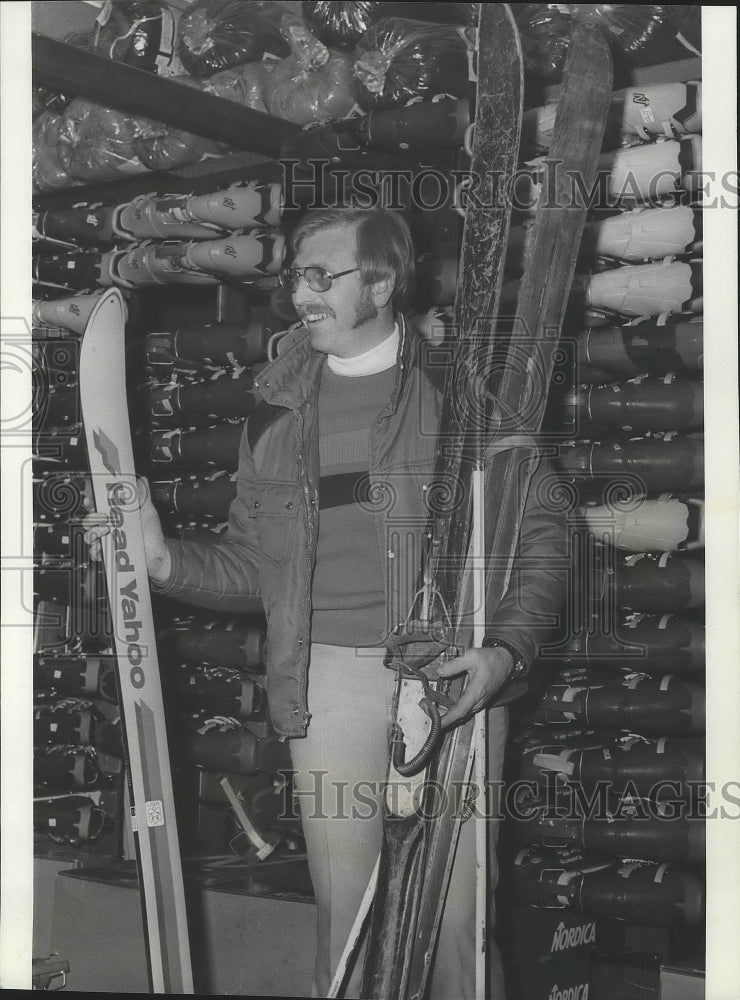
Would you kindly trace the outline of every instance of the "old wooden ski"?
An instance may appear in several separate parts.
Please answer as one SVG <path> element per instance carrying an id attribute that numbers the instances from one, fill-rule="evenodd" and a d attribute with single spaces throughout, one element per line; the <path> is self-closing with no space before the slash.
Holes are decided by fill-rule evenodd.
<path id="1" fill-rule="evenodd" d="M 465 501 L 437 513 L 431 520 L 418 599 L 391 655 L 399 671 L 398 720 L 402 728 L 412 713 L 409 701 L 421 665 L 433 658 L 470 645 L 473 608 L 470 553 L 472 477 L 475 466 L 485 465 L 486 551 L 489 555 L 485 598 L 489 615 L 497 608 L 507 588 L 530 477 L 537 462 L 536 436 L 540 429 L 552 365 L 586 215 L 585 199 L 573 195 L 592 188 L 612 89 L 609 50 L 598 28 L 579 24 L 574 29 L 549 161 L 558 163 L 538 211 L 507 359 L 497 391 L 495 411 L 480 415 L 481 383 L 495 368 L 494 352 L 502 347 L 495 326 L 509 221 L 509 206 L 500 191 L 484 205 L 472 199 L 466 213 L 455 314 L 458 338 L 446 384 L 435 475 L 438 482 L 457 484 L 455 493 Z M 362 985 L 362 997 L 386 1000 L 420 1000 L 424 996 L 463 811 L 463 791 L 471 769 L 472 720 L 449 731 L 429 765 L 414 777 L 416 792 L 386 804 L 383 847 Z M 478 98 L 472 172 L 481 179 L 514 175 L 518 147 L 521 92 L 521 57 L 515 29 L 506 5 L 481 4 Z M 434 742 L 432 734 L 410 765 L 396 747 L 388 786 L 417 771 Z M 445 811 L 431 819 L 423 818 L 425 789 L 446 788 Z M 452 700 L 460 696 L 462 680 L 444 686 Z M 513 364 L 526 353 L 527 363 Z"/>
<path id="2" fill-rule="evenodd" d="M 125 336 L 125 306 L 120 292 L 112 288 L 101 296 L 87 321 L 81 347 L 79 371 L 80 396 L 96 510 L 110 522 L 111 532 L 103 541 L 103 558 L 112 618 L 121 712 L 125 736 L 127 770 L 132 803 L 132 823 L 137 853 L 139 878 L 152 992 L 180 994 L 193 993 L 185 902 L 160 676 L 140 514 L 126 392 L 124 340 Z"/>
<path id="3" fill-rule="evenodd" d="M 430 659 L 451 640 L 467 647 L 473 639 L 470 618 L 461 629 L 460 612 L 472 596 L 459 588 L 468 584 L 461 567 L 467 553 L 471 526 L 472 502 L 471 484 L 481 416 L 478 404 L 481 374 L 490 369 L 494 342 L 491 329 L 503 276 L 511 210 L 506 186 L 517 170 L 523 94 L 522 56 L 516 26 L 507 4 L 481 4 L 477 40 L 477 89 L 468 204 L 466 209 L 455 311 L 455 341 L 447 361 L 446 385 L 438 439 L 435 481 L 441 485 L 442 502 L 429 527 L 429 543 L 424 560 L 419 598 L 409 620 L 418 623 L 417 632 L 407 648 Z M 416 958 L 421 897 L 426 881 L 426 854 L 432 824 L 421 818 L 419 797 L 425 784 L 440 780 L 455 796 L 469 776 L 472 721 L 454 730 L 445 740 L 439 756 L 428 768 L 414 766 L 428 756 L 433 742 L 422 717 L 420 724 L 425 747 L 412 762 L 400 762 L 397 743 L 388 779 L 396 789 L 403 778 L 408 792 L 386 803 L 383 844 L 362 983 L 363 997 L 406 998 Z M 397 690 L 396 718 L 405 740 L 411 744 L 410 728 L 419 725 L 420 682 L 401 670 Z M 451 837 L 459 804 L 448 797 L 448 826 Z M 462 749 L 457 757 L 449 752 L 459 743 Z M 445 487 L 451 493 L 449 506 L 444 501 Z M 422 953 L 434 947 L 431 938 Z"/>

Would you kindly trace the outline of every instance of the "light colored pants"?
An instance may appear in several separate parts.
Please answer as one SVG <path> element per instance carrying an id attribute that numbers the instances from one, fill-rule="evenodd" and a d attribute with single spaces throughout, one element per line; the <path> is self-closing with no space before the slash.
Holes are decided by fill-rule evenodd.
<path id="1" fill-rule="evenodd" d="M 359 649 L 313 644 L 309 671 L 308 706 L 312 715 L 306 739 L 292 739 L 290 744 L 310 871 L 318 905 L 317 948 L 312 996 L 326 996 L 382 844 L 382 786 L 387 777 L 389 730 L 396 673 L 383 666 L 384 648 Z M 475 989 L 475 822 L 469 821 L 462 825 L 438 942 L 437 954 L 428 995 L 431 1000 L 474 1000 Z M 507 722 L 506 708 L 489 710 L 488 781 L 501 781 Z M 503 977 L 499 953 L 489 935 L 489 1000 L 504 1000 Z M 344 996 L 358 997 L 362 972 L 362 952 L 357 954 Z M 489 873 L 491 897 L 498 877 L 494 849 L 489 850 Z M 489 845 L 494 846 L 498 823 L 490 820 Z"/>

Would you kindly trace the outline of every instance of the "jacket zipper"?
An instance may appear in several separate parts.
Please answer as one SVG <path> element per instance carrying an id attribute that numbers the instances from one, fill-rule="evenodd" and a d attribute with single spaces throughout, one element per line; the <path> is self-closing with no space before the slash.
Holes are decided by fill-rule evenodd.
<path id="1" fill-rule="evenodd" d="M 389 546 L 391 542 L 389 537 L 385 535 L 379 518 L 376 518 L 376 530 L 378 542 L 384 569 L 383 577 L 386 612 L 387 618 L 390 605 L 391 588 L 389 582 L 389 568 L 386 561 L 395 558 L 395 553 Z M 392 396 L 397 411 L 406 378 L 406 343 L 407 331 L 404 317 L 400 316 L 398 320 L 400 339 L 397 362 L 398 368 L 397 383 Z M 374 491 L 383 490 L 383 483 L 378 481 L 377 458 L 377 439 L 378 427 L 392 414 L 384 412 L 373 423 L 369 437 L 369 477 L 371 486 Z"/>
<path id="2" fill-rule="evenodd" d="M 311 501 L 304 457 L 304 429 L 305 423 L 303 415 L 300 410 L 296 408 L 297 428 L 297 460 L 302 493 L 304 504 L 304 515 L 307 541 L 305 601 L 305 616 L 306 634 L 310 626 L 311 582 L 312 572 L 312 555 L 314 547 L 313 532 L 311 513 Z M 300 723 L 302 727 L 306 727 L 311 717 L 307 710 L 307 701 L 306 696 L 307 686 L 308 645 L 305 636 L 300 641 L 302 645 L 300 704 L 302 712 Z M 311 404 L 306 403 L 306 411 Z"/>

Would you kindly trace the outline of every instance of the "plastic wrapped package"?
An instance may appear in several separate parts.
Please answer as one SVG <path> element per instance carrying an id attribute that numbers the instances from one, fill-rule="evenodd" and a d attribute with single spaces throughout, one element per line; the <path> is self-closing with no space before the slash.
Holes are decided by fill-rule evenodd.
<path id="1" fill-rule="evenodd" d="M 456 26 L 428 23 L 392 17 L 382 19 L 368 29 L 358 42 L 354 54 L 353 92 L 357 104 L 367 111 L 400 107 L 415 98 L 430 98 L 441 93 L 464 97 L 468 88 L 468 55 L 466 42 Z"/>
<path id="2" fill-rule="evenodd" d="M 176 16 L 167 3 L 156 0 L 106 0 L 96 20 L 95 27 L 89 39 L 89 47 L 100 55 L 150 72 L 167 75 L 182 71 L 176 56 Z"/>
<path id="3" fill-rule="evenodd" d="M 317 69 L 328 61 L 330 54 L 328 47 L 321 42 L 304 22 L 298 17 L 289 13 L 282 15 L 280 23 L 281 35 L 290 47 L 290 53 L 302 67 L 308 70 Z"/>
<path id="4" fill-rule="evenodd" d="M 36 191 L 47 191 L 72 185 L 74 181 L 69 171 L 69 165 L 66 155 L 69 149 L 61 140 L 61 134 L 64 123 L 64 118 L 50 110 L 44 110 L 34 120 L 32 130 L 32 178 L 33 186 Z"/>
<path id="5" fill-rule="evenodd" d="M 672 22 L 670 5 L 624 4 L 514 4 L 527 73 L 543 84 L 553 83 L 561 78 L 572 30 L 573 21 L 577 19 L 595 23 L 602 27 L 610 44 L 616 68 L 622 65 L 639 66 L 685 58 L 690 52 L 677 36 L 677 26 Z M 690 18 L 684 14 L 683 18 L 690 34 Z"/>
<path id="6" fill-rule="evenodd" d="M 289 15 L 282 19 L 281 30 L 291 47 L 291 56 L 274 64 L 264 63 L 265 75 L 262 94 L 265 107 L 270 114 L 303 125 L 327 119 L 343 118 L 354 106 L 352 91 L 352 61 L 349 55 L 335 51 L 331 51 L 318 40 L 302 22 Z"/>
<path id="7" fill-rule="evenodd" d="M 289 47 L 279 30 L 279 22 L 284 11 L 278 4 L 270 2 L 245 2 L 241 0 L 196 0 L 182 15 L 179 27 L 178 55 L 186 71 L 196 77 L 205 78 L 216 72 L 259 59 L 267 51 L 281 57 L 289 55 Z"/>
<path id="8" fill-rule="evenodd" d="M 267 73 L 267 64 L 259 61 L 244 64 L 235 68 L 221 71 L 214 74 L 203 83 L 204 91 L 253 109 L 265 112 L 267 111 L 263 98 L 263 89 Z"/>
<path id="9" fill-rule="evenodd" d="M 301 124 L 345 117 L 354 105 L 351 85 L 352 75 L 350 58 L 342 53 L 334 52 L 325 64 L 313 70 L 306 70 L 293 56 L 281 61 L 267 75 L 263 92 L 263 98 L 267 111 L 271 114 Z"/>
<path id="10" fill-rule="evenodd" d="M 133 147 L 140 162 L 148 169 L 159 171 L 167 171 L 197 163 L 209 154 L 215 155 L 219 152 L 217 145 L 211 141 L 184 131 L 171 128 L 161 123 L 152 123 L 152 127 L 145 132 L 137 135 L 133 143 Z"/>
<path id="11" fill-rule="evenodd" d="M 573 4 L 564 6 L 574 19 L 586 20 L 601 26 L 615 51 L 626 58 L 629 63 L 637 65 L 647 62 L 664 61 L 655 59 L 655 46 L 670 30 L 667 5 L 622 4 L 618 5 L 604 4 Z"/>
<path id="12" fill-rule="evenodd" d="M 167 171 L 197 163 L 207 155 L 216 155 L 220 147 L 212 140 L 170 127 L 161 122 L 137 117 L 135 121 L 135 136 L 133 140 L 133 148 L 138 158 L 145 167 L 152 170 Z M 172 78 L 174 82 L 199 89 L 206 89 L 201 82 L 187 76 Z"/>
<path id="13" fill-rule="evenodd" d="M 141 162 L 149 169 L 166 171 L 194 164 L 206 157 L 228 151 L 228 147 L 211 140 L 146 119 L 136 119 L 139 127 L 134 143 L 134 148 Z M 199 80 L 185 76 L 176 78 L 176 82 L 193 87 L 253 109 L 266 112 L 262 91 L 266 71 L 262 62 L 253 62 L 217 73 L 206 80 Z"/>
<path id="14" fill-rule="evenodd" d="M 305 0 L 302 4 L 302 11 L 305 22 L 309 25 L 319 39 L 328 46 L 336 48 L 352 48 L 361 36 L 370 26 L 387 12 L 387 4 L 380 2 L 364 2 L 360 0 L 356 2 L 333 2 Z"/>
<path id="15" fill-rule="evenodd" d="M 545 85 L 561 78 L 569 44 L 572 24 L 569 15 L 555 5 L 541 4 L 519 4 L 515 14 L 521 42 L 525 68 L 527 74 L 537 78 Z"/>
<path id="16" fill-rule="evenodd" d="M 134 144 L 138 128 L 138 120 L 122 112 L 104 107 L 89 100 L 77 97 L 71 102 L 64 114 L 60 140 L 68 146 L 67 161 L 70 174 L 76 179 L 85 181 L 115 179 L 124 174 L 141 172 L 143 168 L 136 155 Z"/>

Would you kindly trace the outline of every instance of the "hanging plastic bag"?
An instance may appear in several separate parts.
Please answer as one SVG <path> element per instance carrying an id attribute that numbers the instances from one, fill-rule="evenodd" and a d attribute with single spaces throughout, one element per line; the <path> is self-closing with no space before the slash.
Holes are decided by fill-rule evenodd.
<path id="1" fill-rule="evenodd" d="M 335 2 L 304 0 L 302 7 L 303 17 L 319 40 L 328 46 L 341 49 L 351 49 L 367 29 L 387 12 L 387 4 L 380 2 Z"/>
<path id="2" fill-rule="evenodd" d="M 267 51 L 281 57 L 289 55 L 289 46 L 279 32 L 279 21 L 283 11 L 276 3 L 246 2 L 242 0 L 196 0 L 184 13 L 180 21 L 180 35 L 178 45 L 178 54 L 186 71 L 196 77 L 205 78 L 216 72 L 259 59 Z"/>
<path id="3" fill-rule="evenodd" d="M 443 93 L 458 97 L 466 96 L 468 86 L 468 50 L 462 35 L 455 26 L 420 22 L 398 18 L 384 18 L 369 28 L 358 42 L 354 54 L 353 92 L 357 104 L 367 111 L 400 107 L 415 98 L 430 98 Z"/>

